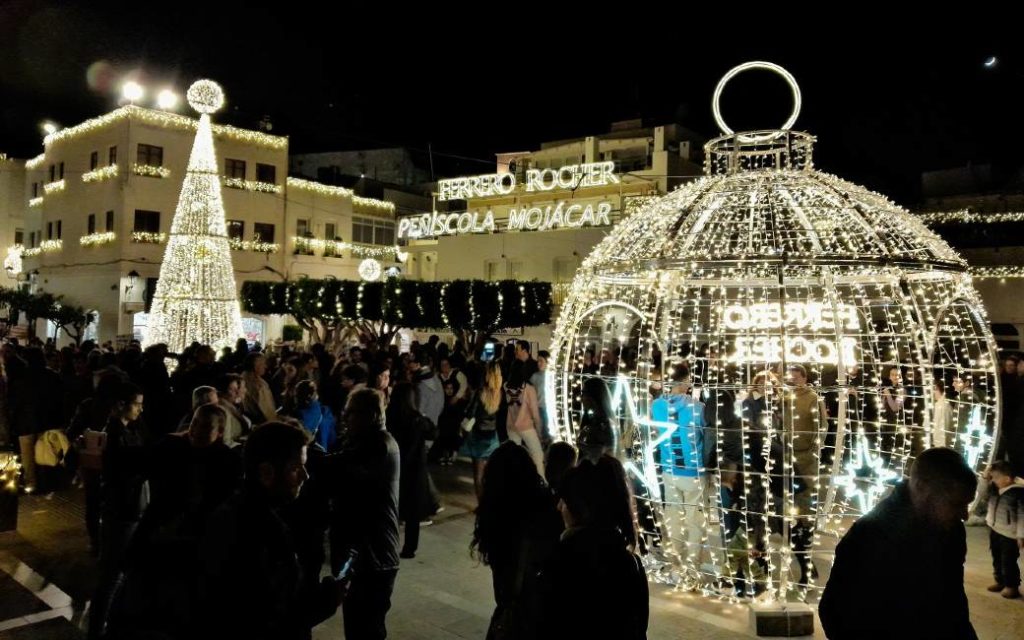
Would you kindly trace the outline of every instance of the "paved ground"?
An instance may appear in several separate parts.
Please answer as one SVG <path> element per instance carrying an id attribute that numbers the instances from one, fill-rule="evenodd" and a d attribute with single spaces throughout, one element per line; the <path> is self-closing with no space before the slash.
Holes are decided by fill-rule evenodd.
<path id="1" fill-rule="evenodd" d="M 83 621 L 93 586 L 94 564 L 86 552 L 80 492 L 73 490 L 49 496 L 33 496 L 21 501 L 19 533 L 0 534 L 0 640 L 83 638 Z M 472 529 L 472 489 L 466 468 L 457 467 L 435 473 L 447 506 L 434 525 L 424 529 L 417 559 L 405 561 L 398 575 L 393 608 L 388 620 L 390 638 L 483 639 L 493 605 L 489 570 L 471 558 L 468 547 Z M 731 640 L 749 637 L 746 607 L 709 601 L 652 584 L 650 639 L 672 639 Z M 984 591 L 990 580 L 986 529 L 970 528 L 966 586 L 975 625 L 982 640 L 1020 640 L 1024 635 L 1024 601 L 1007 601 Z M 315 629 L 313 636 L 319 640 L 343 638 L 340 614 Z"/>

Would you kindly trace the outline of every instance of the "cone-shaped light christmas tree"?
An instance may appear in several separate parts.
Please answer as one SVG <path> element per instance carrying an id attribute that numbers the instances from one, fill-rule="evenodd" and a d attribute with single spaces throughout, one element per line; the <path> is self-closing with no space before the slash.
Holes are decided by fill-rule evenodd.
<path id="1" fill-rule="evenodd" d="M 223 105 L 224 97 L 220 85 L 208 80 L 199 80 L 188 89 L 187 96 L 190 105 L 201 114 L 194 143 L 161 268 L 148 325 L 146 345 L 164 343 L 177 354 L 194 341 L 211 346 L 215 349 L 230 345 L 243 335 L 232 262 L 226 231 L 225 217 L 212 134 L 210 115 Z"/>

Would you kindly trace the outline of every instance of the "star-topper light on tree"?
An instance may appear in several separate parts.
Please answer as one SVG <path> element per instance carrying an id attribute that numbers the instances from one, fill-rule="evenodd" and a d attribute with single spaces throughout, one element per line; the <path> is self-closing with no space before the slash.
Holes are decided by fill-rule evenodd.
<path id="1" fill-rule="evenodd" d="M 209 80 L 201 80 L 194 83 L 187 92 L 188 103 L 201 115 L 160 272 L 145 339 L 147 345 L 165 343 L 176 354 L 195 341 L 218 349 L 232 344 L 242 335 L 241 318 L 227 233 L 210 116 L 223 105 L 224 96 L 219 84 Z"/>

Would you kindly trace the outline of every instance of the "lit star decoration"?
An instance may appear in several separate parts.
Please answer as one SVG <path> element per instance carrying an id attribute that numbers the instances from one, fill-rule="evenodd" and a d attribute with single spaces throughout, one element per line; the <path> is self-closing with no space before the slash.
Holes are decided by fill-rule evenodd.
<path id="1" fill-rule="evenodd" d="M 658 477 L 658 473 L 654 459 L 654 453 L 658 446 L 670 438 L 679 427 L 675 422 L 654 420 L 639 413 L 637 407 L 637 403 L 631 391 L 629 378 L 620 374 L 617 378 L 616 385 L 612 397 L 612 409 L 620 411 L 620 405 L 625 404 L 626 418 L 635 425 L 649 428 L 644 434 L 658 434 L 653 437 L 643 437 L 644 442 L 642 454 L 644 465 L 642 470 L 632 461 L 626 462 L 625 467 L 628 472 L 632 473 L 643 482 L 652 495 L 662 500 Z"/>
<path id="2" fill-rule="evenodd" d="M 162 262 L 145 339 L 146 346 L 165 342 L 173 353 L 179 353 L 194 341 L 219 349 L 233 344 L 243 333 L 226 225 L 211 125 L 210 114 L 223 105 L 223 93 L 217 84 L 207 79 L 192 84 L 187 95 L 190 104 L 201 114 L 195 140 Z M 159 239 L 160 234 L 153 234 L 150 241 Z"/>
<path id="3" fill-rule="evenodd" d="M 836 484 L 844 489 L 847 499 L 857 501 L 861 513 L 866 513 L 872 509 L 886 489 L 887 484 L 899 477 L 897 473 L 888 468 L 881 456 L 871 453 L 868 440 L 862 428 L 857 434 L 855 446 L 849 461 L 845 465 L 845 473 L 836 478 Z"/>
<path id="4" fill-rule="evenodd" d="M 974 406 L 971 411 L 970 419 L 964 432 L 958 435 L 964 450 L 963 455 L 968 465 L 972 468 L 976 467 L 981 456 L 992 442 L 993 438 L 986 431 L 985 421 L 983 420 L 980 407 Z"/>

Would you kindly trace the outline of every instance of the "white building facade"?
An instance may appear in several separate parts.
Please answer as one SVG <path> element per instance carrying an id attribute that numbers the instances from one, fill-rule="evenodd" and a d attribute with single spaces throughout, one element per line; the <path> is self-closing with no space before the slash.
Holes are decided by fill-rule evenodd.
<path id="1" fill-rule="evenodd" d="M 98 321 L 90 333 L 101 341 L 139 338 L 146 324 L 146 310 L 152 296 L 194 138 L 197 121 L 184 116 L 127 105 L 106 115 L 48 135 L 41 155 L 26 162 L 21 192 L 16 195 L 25 224 L 12 215 L 11 229 L 24 228 L 22 280 L 96 312 Z M 394 204 L 358 196 L 351 190 L 288 177 L 288 138 L 215 124 L 213 130 L 217 161 L 222 170 L 223 197 L 236 282 L 303 278 L 359 279 L 359 264 L 366 259 L 378 259 L 385 268 L 396 264 Z M 243 325 L 250 340 L 270 341 L 280 337 L 284 319 L 251 316 L 243 311 Z M 19 244 L 13 234 L 0 229 L 0 235 L 11 245 Z"/>

